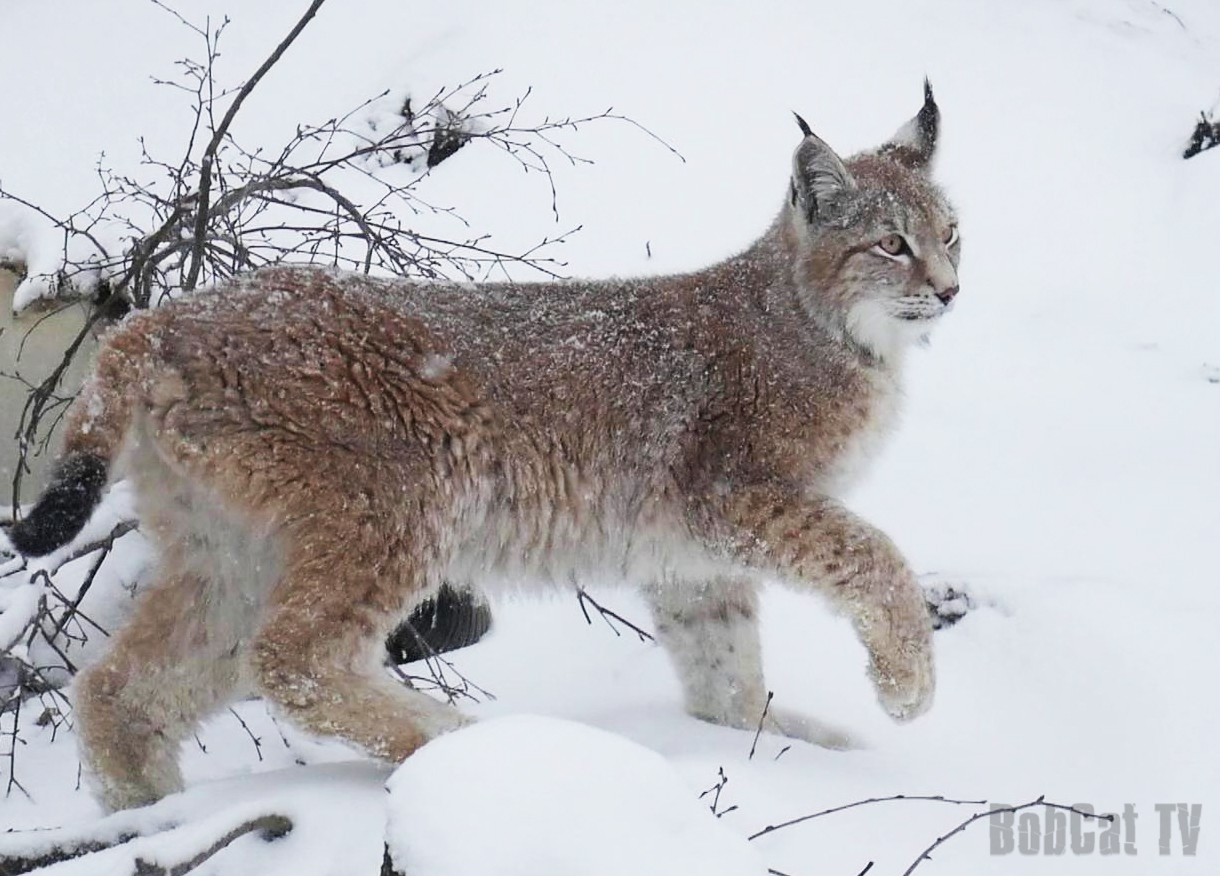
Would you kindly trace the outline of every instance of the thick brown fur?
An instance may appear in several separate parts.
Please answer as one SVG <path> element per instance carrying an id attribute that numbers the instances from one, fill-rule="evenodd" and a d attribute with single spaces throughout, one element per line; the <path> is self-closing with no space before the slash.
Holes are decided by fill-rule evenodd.
<path id="1" fill-rule="evenodd" d="M 758 581 L 766 579 L 821 596 L 850 618 L 870 657 L 869 672 L 884 708 L 901 721 L 928 708 L 934 688 L 930 623 L 915 578 L 890 539 L 842 506 L 837 497 L 874 451 L 896 416 L 903 344 L 922 336 L 956 292 L 956 220 L 925 172 L 934 141 L 909 124 L 897 141 L 844 163 L 811 134 L 798 150 L 790 198 L 772 228 L 743 254 L 693 274 L 636 280 L 530 285 L 424 284 L 302 268 L 272 268 L 128 320 L 103 343 L 94 376 L 73 410 L 64 452 L 110 460 L 112 477 L 131 474 L 145 527 L 160 548 L 160 575 L 107 655 L 81 678 L 77 700 L 84 758 L 112 808 L 146 803 L 181 787 L 176 751 L 198 722 L 240 694 L 259 693 L 307 731 L 344 737 L 379 758 L 399 762 L 432 737 L 466 722 L 458 711 L 393 683 L 381 669 L 386 633 L 441 582 L 524 581 L 566 587 L 574 580 L 615 579 L 641 587 L 683 683 L 688 712 L 729 726 L 753 728 L 765 703 L 756 618 Z M 843 735 L 808 718 L 777 712 L 774 729 L 835 747 L 849 744 Z M 892 233 L 909 242 L 909 258 L 878 253 L 878 241 Z M 890 161 L 884 154 L 901 148 L 923 161 Z"/>

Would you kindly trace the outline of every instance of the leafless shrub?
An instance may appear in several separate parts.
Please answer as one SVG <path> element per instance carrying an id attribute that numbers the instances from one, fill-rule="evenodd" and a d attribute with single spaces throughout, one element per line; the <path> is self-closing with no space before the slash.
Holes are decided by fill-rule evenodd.
<path id="1" fill-rule="evenodd" d="M 986 807 L 963 820 L 946 833 L 939 836 L 926 847 L 903 872 L 902 876 L 909 876 L 926 861 L 930 861 L 932 852 L 952 838 L 980 820 L 999 814 L 1019 812 L 1040 806 L 1063 811 L 1098 821 L 1112 822 L 1115 816 L 1111 814 L 1097 814 L 1072 806 L 1046 801 L 1044 794 L 1024 804 L 1013 806 L 1000 806 L 981 799 L 954 799 L 939 795 L 897 795 L 869 798 L 817 811 L 762 828 L 747 837 L 748 841 L 754 841 L 780 830 L 788 829 L 810 821 L 859 807 L 892 802 L 930 802 L 961 806 Z M 712 788 L 719 794 L 728 781 L 721 768 L 718 783 Z M 870 871 L 874 865 L 874 861 L 868 861 L 860 872 L 860 876 Z M 793 876 L 770 868 L 768 872 L 777 876 Z"/>
<path id="2" fill-rule="evenodd" d="M 35 725 L 51 727 L 53 736 L 69 721 L 71 706 L 60 686 L 78 670 L 72 653 L 86 644 L 92 636 L 107 636 L 109 632 L 80 609 L 83 598 L 88 594 L 116 541 L 136 528 L 134 520 L 117 524 L 106 536 L 76 548 L 54 564 L 29 571 L 21 560 L 9 559 L 0 570 L 0 584 L 6 585 L 4 611 L 0 615 L 4 632 L 0 639 L 0 734 L 6 739 L 7 749 L 0 752 L 0 758 L 8 762 L 5 797 L 14 790 L 26 791 L 18 779 L 16 762 L 19 748 L 22 711 L 28 701 L 36 699 L 40 710 Z M 65 593 L 55 577 L 65 565 L 87 559 L 89 564 L 79 585 Z"/>

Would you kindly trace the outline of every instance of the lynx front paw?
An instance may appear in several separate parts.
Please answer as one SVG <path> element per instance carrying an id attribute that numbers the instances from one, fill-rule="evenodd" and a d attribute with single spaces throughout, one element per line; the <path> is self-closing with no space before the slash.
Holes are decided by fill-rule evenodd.
<path id="1" fill-rule="evenodd" d="M 897 590 L 883 606 L 880 622 L 870 628 L 871 635 L 866 639 L 870 652 L 870 674 L 882 706 L 895 721 L 906 722 L 924 713 L 931 706 L 935 687 L 935 672 L 933 654 L 932 627 L 926 610 L 922 590 L 912 581 L 909 587 Z"/>
<path id="2" fill-rule="evenodd" d="M 926 712 L 932 704 L 935 687 L 935 673 L 930 634 L 916 643 L 911 643 L 892 654 L 874 654 L 870 663 L 870 675 L 876 688 L 879 701 L 888 714 L 897 722 L 907 722 Z"/>

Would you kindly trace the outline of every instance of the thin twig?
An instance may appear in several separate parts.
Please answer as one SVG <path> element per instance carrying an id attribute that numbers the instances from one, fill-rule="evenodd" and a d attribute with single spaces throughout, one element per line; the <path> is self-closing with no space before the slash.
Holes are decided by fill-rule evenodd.
<path id="1" fill-rule="evenodd" d="M 714 794 L 710 807 L 711 812 L 718 818 L 733 811 L 737 810 L 737 805 L 735 804 L 723 810 L 719 810 L 719 802 L 722 791 L 728 785 L 728 778 L 722 767 L 718 767 L 718 780 L 714 785 L 700 794 L 699 799 L 703 799 L 709 794 Z"/>
<path id="2" fill-rule="evenodd" d="M 1016 806 L 1002 807 L 978 813 L 958 825 L 948 833 L 938 838 L 921 853 L 904 872 L 901 876 L 909 876 L 923 861 L 931 859 L 931 853 L 950 838 L 963 831 L 975 822 L 998 813 L 1014 813 L 1040 805 L 1112 823 L 1114 819 L 1114 814 L 1098 815 L 1067 805 L 1045 802 L 1045 796 L 1043 795 L 1030 802 Z"/>
<path id="3" fill-rule="evenodd" d="M 446 696 L 452 705 L 460 698 L 466 698 L 478 703 L 479 699 L 472 690 L 488 700 L 496 700 L 495 695 L 475 683 L 458 670 L 452 662 L 445 658 L 408 622 L 405 626 L 412 636 L 419 651 L 425 655 L 423 659 L 432 677 L 427 679 L 410 675 L 404 671 L 392 660 L 386 664 L 399 681 L 414 688 L 416 681 L 431 683 Z M 460 685 L 454 685 L 447 677 L 446 670 L 458 678 Z"/>
<path id="4" fill-rule="evenodd" d="M 261 739 L 256 736 L 238 712 L 233 708 L 229 707 L 228 711 L 236 719 L 253 743 L 257 756 L 258 762 L 263 762 L 263 757 L 261 750 Z"/>
<path id="5" fill-rule="evenodd" d="M 206 238 L 206 232 L 209 213 L 208 208 L 212 179 L 212 169 L 218 149 L 239 109 L 254 88 L 287 50 L 315 15 L 325 0 L 312 0 L 311 4 L 289 33 L 250 78 L 240 89 L 214 132 L 201 160 L 194 235 L 196 246 L 184 287 L 189 290 L 195 288 L 203 261 L 203 242 Z"/>
<path id="6" fill-rule="evenodd" d="M 47 406 L 52 400 L 60 381 L 73 361 L 78 350 L 102 316 L 102 311 L 98 309 L 93 311 L 75 337 L 65 349 L 60 361 L 52 371 L 26 399 L 19 420 L 19 459 L 14 468 L 12 487 L 12 504 L 16 515 L 19 503 L 20 486 L 24 470 L 28 468 L 26 460 L 29 447 L 33 444 L 36 431 Z"/>
<path id="7" fill-rule="evenodd" d="M 769 708 L 774 696 L 773 691 L 768 691 L 765 704 L 759 719 L 757 727 L 748 757 L 748 760 L 752 760 L 758 743 Z"/>
<path id="8" fill-rule="evenodd" d="M 19 735 L 20 714 L 22 705 L 20 696 L 14 694 L 15 702 L 14 707 L 11 712 L 12 726 L 9 734 L 9 749 L 6 755 L 9 762 L 9 774 L 4 797 L 9 797 L 14 788 L 20 790 L 29 801 L 33 799 L 27 790 L 19 781 L 16 776 L 16 748 L 19 743 L 25 744 Z"/>
<path id="9" fill-rule="evenodd" d="M 70 220 L 61 220 L 41 207 L 0 187 L 0 198 L 14 201 L 37 213 L 57 227 L 69 234 L 80 234 L 91 242 L 104 257 L 108 257 L 107 250 L 95 236 L 87 230 L 76 228 Z"/>
<path id="10" fill-rule="evenodd" d="M 586 602 L 593 606 L 616 636 L 621 636 L 621 632 L 617 628 L 612 621 L 617 621 L 635 633 L 641 642 L 655 640 L 653 635 L 612 610 L 600 605 L 582 586 L 576 586 L 576 592 L 581 610 L 588 624 L 592 625 L 591 617 L 585 607 Z"/>
<path id="11" fill-rule="evenodd" d="M 57 565 L 50 573 L 52 575 L 69 562 L 81 558 L 94 551 L 100 552 L 67 608 L 56 623 L 51 637 L 58 636 L 69 621 L 78 614 L 80 604 L 89 591 L 102 564 L 109 555 L 117 540 L 138 527 L 138 521 L 128 520 L 116 524 L 107 536 L 83 546 Z"/>
<path id="12" fill-rule="evenodd" d="M 957 805 L 985 805 L 987 800 L 967 800 L 951 799 L 940 795 L 930 796 L 898 795 L 866 799 L 820 811 L 766 827 L 747 837 L 751 841 L 776 831 L 818 818 L 823 816 L 840 812 L 861 806 L 882 802 L 903 801 L 939 802 Z"/>

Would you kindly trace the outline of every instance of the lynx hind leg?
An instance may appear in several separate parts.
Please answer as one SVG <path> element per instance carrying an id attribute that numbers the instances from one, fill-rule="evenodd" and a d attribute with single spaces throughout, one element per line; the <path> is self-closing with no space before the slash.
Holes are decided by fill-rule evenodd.
<path id="1" fill-rule="evenodd" d="M 755 586 L 750 580 L 721 578 L 698 583 L 668 581 L 646 589 L 657 637 L 668 653 L 682 684 L 686 711 L 693 716 L 720 725 L 747 730 L 756 730 L 766 711 L 763 729 L 832 749 L 849 749 L 859 747 L 846 732 L 816 719 L 767 705 L 758 622 L 758 598 Z"/>
<path id="2" fill-rule="evenodd" d="M 397 764 L 434 737 L 470 723 L 457 709 L 398 683 L 385 674 L 385 638 L 423 592 L 425 577 L 413 568 L 426 552 L 411 544 L 386 544 L 384 520 L 349 521 L 342 516 L 315 515 L 310 519 L 310 531 L 299 536 L 268 610 L 267 619 L 251 647 L 252 670 L 258 690 L 300 728 L 312 733 L 341 737 L 379 759 Z"/>
<path id="3" fill-rule="evenodd" d="M 248 690 L 241 647 L 256 627 L 261 582 L 256 569 L 273 569 L 278 560 L 272 543 L 255 535 L 248 521 L 233 518 L 220 509 L 213 497 L 169 464 L 143 418 L 133 428 L 128 447 L 143 529 L 158 545 L 159 567 L 156 582 L 141 594 L 132 618 L 116 636 L 103 659 L 80 675 L 75 702 L 83 758 L 106 806 L 117 809 L 150 803 L 183 787 L 178 764 L 179 747 L 203 720 Z"/>
<path id="4" fill-rule="evenodd" d="M 240 673 L 236 634 L 206 629 L 198 616 L 208 601 L 212 582 L 190 572 L 164 575 L 157 585 L 142 595 L 133 618 L 119 634 L 103 658 L 79 677 L 74 702 L 82 759 L 106 807 L 115 810 L 148 804 L 183 788 L 178 761 L 180 745 L 206 717 L 221 708 L 240 691 Z"/>

